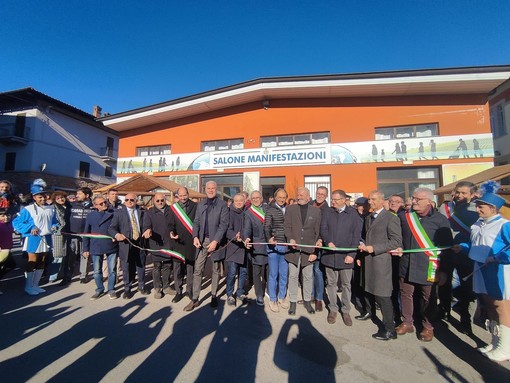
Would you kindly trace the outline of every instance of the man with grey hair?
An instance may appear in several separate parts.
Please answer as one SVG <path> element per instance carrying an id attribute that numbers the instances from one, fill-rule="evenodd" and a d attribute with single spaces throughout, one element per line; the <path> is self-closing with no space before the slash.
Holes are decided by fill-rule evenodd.
<path id="1" fill-rule="evenodd" d="M 312 308 L 311 301 L 313 278 L 313 264 L 317 259 L 316 250 L 312 247 L 305 247 L 299 246 L 299 244 L 321 246 L 319 240 L 321 217 L 321 212 L 319 208 L 309 205 L 310 196 L 310 192 L 307 188 L 301 187 L 297 191 L 297 204 L 288 206 L 285 213 L 284 228 L 285 235 L 291 245 L 290 252 L 285 255 L 285 258 L 289 264 L 289 284 L 288 289 L 290 300 L 289 315 L 295 315 L 297 305 L 298 279 L 299 271 L 302 270 L 303 282 L 303 292 L 304 306 L 308 313 L 314 314 L 315 310 Z"/>
<path id="2" fill-rule="evenodd" d="M 431 341 L 434 335 L 432 323 L 433 315 L 433 306 L 430 301 L 432 289 L 435 283 L 447 278 L 440 271 L 440 257 L 447 255 L 450 249 L 441 251 L 431 250 L 413 253 L 394 252 L 401 257 L 399 275 L 403 323 L 396 328 L 397 334 L 401 335 L 414 332 L 413 317 L 413 297 L 416 290 L 420 290 L 422 321 L 423 328 L 418 339 L 425 342 Z M 416 188 L 412 195 L 412 210 L 398 215 L 401 220 L 403 249 L 408 250 L 441 247 L 451 248 L 453 240 L 449 222 L 446 217 L 433 209 L 432 204 L 434 196 L 433 191 L 428 188 Z"/>
<path id="3" fill-rule="evenodd" d="M 192 299 L 190 303 L 184 308 L 184 311 L 191 311 L 199 305 L 199 297 L 201 289 L 202 277 L 208 257 L 213 261 L 211 289 L 211 307 L 216 308 L 218 305 L 217 292 L 220 274 L 220 263 L 225 256 L 225 251 L 217 251 L 219 247 L 223 244 L 229 221 L 229 210 L 226 203 L 222 199 L 217 196 L 217 185 L 215 181 L 208 181 L 205 187 L 205 191 L 207 198 L 201 201 L 197 206 L 195 218 L 193 224 L 193 244 L 197 250 L 193 280 Z"/>

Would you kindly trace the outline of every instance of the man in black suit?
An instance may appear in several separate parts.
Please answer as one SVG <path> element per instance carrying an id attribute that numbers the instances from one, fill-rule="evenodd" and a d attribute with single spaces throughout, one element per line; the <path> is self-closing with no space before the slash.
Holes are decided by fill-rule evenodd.
<path id="1" fill-rule="evenodd" d="M 119 241 L 119 253 L 122 269 L 124 285 L 124 292 L 122 296 L 125 300 L 132 298 L 131 288 L 135 275 L 135 269 L 138 276 L 138 291 L 143 295 L 150 295 L 149 291 L 145 289 L 145 266 L 146 256 L 145 252 L 132 245 L 140 245 L 141 237 L 141 231 L 143 220 L 143 211 L 137 207 L 136 202 L 137 196 L 132 193 L 128 193 L 125 198 L 123 207 L 115 211 L 112 223 L 109 229 L 109 234 Z"/>

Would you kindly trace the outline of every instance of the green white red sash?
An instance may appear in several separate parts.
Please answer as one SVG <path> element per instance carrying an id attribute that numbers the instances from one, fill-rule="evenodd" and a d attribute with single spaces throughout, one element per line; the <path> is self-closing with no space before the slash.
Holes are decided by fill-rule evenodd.
<path id="1" fill-rule="evenodd" d="M 257 207 L 252 204 L 248 209 L 255 217 L 263 223 L 264 223 L 265 218 L 265 214 L 262 208 L 258 207 Z"/>
<path id="2" fill-rule="evenodd" d="M 172 210 L 175 214 L 179 220 L 188 231 L 192 236 L 193 231 L 192 222 L 191 220 L 186 213 L 182 208 L 179 203 L 174 203 L 174 204 L 170 206 Z"/>
<path id="3" fill-rule="evenodd" d="M 429 262 L 427 274 L 427 281 L 432 282 L 436 282 L 436 274 L 439 264 L 440 259 L 439 257 L 440 251 L 434 250 L 425 250 L 426 249 L 434 248 L 434 245 L 425 231 L 416 213 L 411 211 L 411 213 L 407 212 L 405 215 L 408 224 L 410 228 L 415 239 L 420 247 L 429 258 Z"/>
<path id="4" fill-rule="evenodd" d="M 456 216 L 454 212 L 453 204 L 454 203 L 451 202 L 444 204 L 446 216 L 449 221 L 452 221 L 456 223 L 461 229 L 463 231 L 468 234 L 471 232 L 470 227 L 463 222 L 461 220 L 458 216 Z"/>

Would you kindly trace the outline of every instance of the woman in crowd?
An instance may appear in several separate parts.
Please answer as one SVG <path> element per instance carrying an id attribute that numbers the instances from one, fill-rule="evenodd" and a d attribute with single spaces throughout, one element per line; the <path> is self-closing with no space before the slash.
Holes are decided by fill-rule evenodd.
<path id="1" fill-rule="evenodd" d="M 23 248 L 28 254 L 28 261 L 25 274 L 26 278 L 25 291 L 28 295 L 37 295 L 46 291 L 39 287 L 39 282 L 42 276 L 44 270 L 45 260 L 51 248 L 51 235 L 57 225 L 54 205 L 46 205 L 46 196 L 47 192 L 45 191 L 46 183 L 41 179 L 36 179 L 31 187 L 31 192 L 34 202 L 23 209 L 20 213 L 13 221 L 13 228 L 22 235 L 24 239 L 24 244 Z"/>
<path id="2" fill-rule="evenodd" d="M 67 194 L 63 191 L 55 191 L 51 196 L 55 210 L 56 217 L 58 225 L 56 230 L 52 233 L 52 241 L 53 245 L 52 250 L 52 260 L 50 266 L 49 277 L 49 281 L 53 282 L 57 281 L 59 274 L 63 274 L 60 271 L 63 260 L 66 254 L 67 240 L 67 236 L 63 235 L 62 232 L 67 232 L 70 214 L 70 204 L 67 199 Z"/>

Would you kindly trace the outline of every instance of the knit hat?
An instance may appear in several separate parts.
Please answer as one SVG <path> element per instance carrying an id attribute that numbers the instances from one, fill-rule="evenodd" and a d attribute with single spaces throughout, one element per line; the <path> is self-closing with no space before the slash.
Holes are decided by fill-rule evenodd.
<path id="1" fill-rule="evenodd" d="M 37 179 L 33 181 L 33 182 L 30 189 L 32 195 L 43 194 L 47 193 L 46 188 L 47 184 L 46 183 L 43 179 Z"/>
<path id="2" fill-rule="evenodd" d="M 480 191 L 484 194 L 475 201 L 491 205 L 495 207 L 499 210 L 506 203 L 505 199 L 495 193 L 499 190 L 500 184 L 493 180 L 489 180 L 480 185 Z"/>

